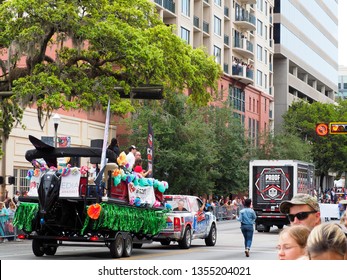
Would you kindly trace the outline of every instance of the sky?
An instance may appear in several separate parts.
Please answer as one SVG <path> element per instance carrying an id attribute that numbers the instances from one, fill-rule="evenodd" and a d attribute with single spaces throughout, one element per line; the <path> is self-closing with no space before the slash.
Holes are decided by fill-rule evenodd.
<path id="1" fill-rule="evenodd" d="M 347 66 L 347 18 L 346 14 L 347 8 L 347 0 L 339 0 L 338 7 L 338 36 L 339 51 L 338 54 L 338 61 L 339 65 L 342 65 Z"/>

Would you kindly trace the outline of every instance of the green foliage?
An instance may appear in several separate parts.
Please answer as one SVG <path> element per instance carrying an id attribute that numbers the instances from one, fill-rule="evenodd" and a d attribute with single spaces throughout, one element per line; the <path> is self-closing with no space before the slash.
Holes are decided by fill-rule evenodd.
<path id="1" fill-rule="evenodd" d="M 280 134 L 274 135 L 270 134 L 266 134 L 260 137 L 260 143 L 257 148 L 254 152 L 253 156 L 258 159 L 275 160 L 285 159 L 298 160 L 309 162 L 312 162 L 312 147 L 311 143 L 302 139 L 298 136 L 294 134 Z"/>
<path id="2" fill-rule="evenodd" d="M 6 60 L 0 62 L 8 86 L 1 91 L 12 91 L 15 96 L 10 99 L 14 107 L 8 107 L 7 111 L 12 117 L 3 120 L 5 129 L 5 137 L 9 136 L 14 121 L 21 121 L 20 111 L 27 106 L 37 105 L 41 128 L 43 118 L 49 118 L 54 110 L 61 108 L 67 110 L 74 109 L 91 110 L 105 108 L 110 97 L 112 113 L 120 115 L 135 111 L 131 100 L 121 99 L 115 88 L 120 87 L 124 89 L 125 93 L 129 93 L 131 88 L 144 85 L 159 84 L 164 85 L 164 91 L 180 93 L 190 87 L 190 101 L 200 106 L 208 103 L 211 98 L 211 89 L 215 89 L 221 72 L 220 66 L 201 49 L 193 49 L 171 31 L 175 27 L 166 26 L 159 17 L 154 4 L 146 0 L 74 0 L 70 1 L 58 0 L 45 1 L 37 0 L 24 1 L 15 0 L 0 2 L 0 48 L 10 50 L 10 72 Z M 26 57 L 25 66 L 18 63 L 22 56 Z"/>
<path id="3" fill-rule="evenodd" d="M 347 101 L 339 101 L 339 104 L 330 104 L 317 102 L 310 104 L 303 102 L 297 102 L 292 105 L 284 116 L 284 128 L 287 133 L 298 134 L 300 138 L 305 139 L 311 144 L 312 158 L 316 168 L 317 175 L 326 175 L 330 171 L 342 172 L 347 170 L 347 139 L 346 135 L 329 135 L 322 137 L 316 136 L 315 128 L 317 123 L 327 123 L 347 120 Z"/>
<path id="4" fill-rule="evenodd" d="M 248 173 L 248 160 L 244 157 L 247 148 L 243 130 L 233 121 L 230 108 L 200 107 L 192 106 L 188 101 L 186 96 L 179 96 L 171 93 L 166 101 L 162 101 L 155 104 L 146 104 L 137 110 L 137 113 L 130 124 L 134 132 L 132 140 L 139 147 L 144 146 L 146 142 L 148 120 L 152 123 L 154 134 L 154 177 L 169 182 L 169 193 L 196 194 L 223 194 L 247 189 Z M 142 149 L 142 153 L 144 156 L 146 150 Z"/>

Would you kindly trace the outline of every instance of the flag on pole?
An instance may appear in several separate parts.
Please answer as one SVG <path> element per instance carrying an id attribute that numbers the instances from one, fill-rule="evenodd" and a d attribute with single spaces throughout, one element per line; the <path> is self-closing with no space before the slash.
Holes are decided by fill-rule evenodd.
<path id="1" fill-rule="evenodd" d="M 153 177 L 154 168 L 153 167 L 154 149 L 154 143 L 153 145 L 154 139 L 153 130 L 150 121 L 148 123 L 148 128 L 147 147 L 147 156 L 148 166 L 148 170 L 152 170 L 151 174 L 148 174 L 147 178 L 148 177 Z"/>
<path id="2" fill-rule="evenodd" d="M 108 105 L 106 115 L 103 143 L 101 159 L 100 164 L 100 171 L 95 180 L 96 185 L 99 185 L 102 179 L 102 177 L 105 165 L 106 165 L 106 154 L 108 138 L 109 127 L 110 117 L 110 98 L 108 101 Z"/>

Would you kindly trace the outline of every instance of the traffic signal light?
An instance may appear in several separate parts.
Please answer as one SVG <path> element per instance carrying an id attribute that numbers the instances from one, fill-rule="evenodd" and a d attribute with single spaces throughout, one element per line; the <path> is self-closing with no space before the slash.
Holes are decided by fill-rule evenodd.
<path id="1" fill-rule="evenodd" d="M 329 122 L 330 130 L 330 134 L 347 134 L 347 122 L 331 122 L 330 124 Z"/>

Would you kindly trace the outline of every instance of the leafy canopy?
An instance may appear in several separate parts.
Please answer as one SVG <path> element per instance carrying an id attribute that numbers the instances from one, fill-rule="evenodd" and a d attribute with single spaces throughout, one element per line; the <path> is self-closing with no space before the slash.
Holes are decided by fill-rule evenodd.
<path id="1" fill-rule="evenodd" d="M 2 120 L 6 138 L 11 131 L 14 120 L 21 121 L 23 107 L 37 105 L 40 123 L 43 127 L 42 119 L 50 116 L 54 110 L 61 108 L 66 109 L 87 110 L 105 108 L 110 97 L 112 112 L 120 115 L 135 111 L 130 100 L 120 98 L 115 88 L 120 87 L 124 89 L 125 93 L 129 93 L 131 87 L 160 84 L 164 86 L 165 92 L 172 91 L 180 93 L 189 87 L 190 93 L 188 101 L 199 105 L 206 105 L 211 99 L 210 89 L 214 89 L 221 72 L 220 66 L 202 49 L 194 49 L 173 33 L 174 26 L 166 26 L 160 19 L 153 3 L 146 0 L 51 0 L 47 1 L 37 0 L 11 0 L 0 2 L 0 46 L 5 58 L 0 61 L 4 81 L 1 85 L 1 91 L 12 91 L 14 96 L 5 98 L 1 106 L 3 111 L 7 110 L 11 118 Z M 7 52 L 11 54 L 7 60 Z"/>

